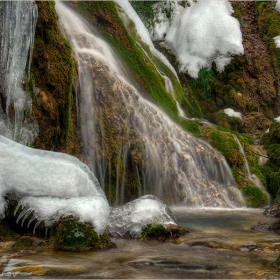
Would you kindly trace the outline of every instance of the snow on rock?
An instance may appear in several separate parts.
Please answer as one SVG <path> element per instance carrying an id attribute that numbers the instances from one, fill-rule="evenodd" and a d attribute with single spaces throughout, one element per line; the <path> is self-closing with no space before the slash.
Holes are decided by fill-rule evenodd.
<path id="1" fill-rule="evenodd" d="M 280 116 L 273 119 L 277 122 L 280 122 Z"/>
<path id="2" fill-rule="evenodd" d="M 112 208 L 110 212 L 108 225 L 107 230 L 111 235 L 116 236 L 125 236 L 128 232 L 131 236 L 136 238 L 141 236 L 142 229 L 149 224 L 161 224 L 166 226 L 169 224 L 176 224 L 175 219 L 170 209 L 159 199 L 152 195 L 145 195 L 122 206 Z"/>
<path id="3" fill-rule="evenodd" d="M 273 38 L 276 46 L 278 48 L 280 48 L 280 36 L 277 36 Z"/>
<path id="4" fill-rule="evenodd" d="M 231 16 L 233 10 L 230 3 L 226 0 L 220 0 L 218 6 L 216 0 L 199 0 L 191 3 L 190 7 L 181 8 L 176 4 L 171 18 L 172 22 L 169 27 L 165 19 L 163 19 L 164 15 L 160 12 L 161 22 L 153 29 L 155 38 L 165 34 L 165 46 L 170 48 L 173 51 L 181 65 L 180 72 L 187 72 L 192 77 L 197 79 L 199 70 L 205 67 L 211 68 L 213 62 L 215 62 L 218 71 L 222 72 L 225 66 L 229 64 L 233 55 L 242 55 L 244 51 L 242 43 L 242 35 L 239 23 L 235 18 Z"/>
<path id="5" fill-rule="evenodd" d="M 237 112 L 230 108 L 226 108 L 228 109 L 224 109 L 224 113 L 231 117 L 236 117 L 240 119 L 242 119 L 242 116 L 240 112 Z"/>
<path id="6" fill-rule="evenodd" d="M 23 221 L 33 211 L 34 219 L 37 218 L 37 226 L 41 221 L 45 221 L 46 226 L 51 226 L 54 221 L 59 219 L 60 216 L 75 215 L 82 222 L 90 222 L 99 235 L 104 231 L 108 220 L 109 210 L 109 206 L 104 193 L 100 186 L 98 181 L 86 165 L 74 157 L 66 154 L 34 149 L 19 144 L 0 135 L 0 216 L 4 217 L 4 211 L 7 206 L 4 198 L 5 194 L 19 201 L 19 205 L 24 207 L 18 218 L 19 221 L 23 216 Z"/>

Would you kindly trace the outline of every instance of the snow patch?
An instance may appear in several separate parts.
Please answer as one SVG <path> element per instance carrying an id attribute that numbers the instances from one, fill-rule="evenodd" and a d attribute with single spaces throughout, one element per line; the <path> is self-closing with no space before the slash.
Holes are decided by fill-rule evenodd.
<path id="1" fill-rule="evenodd" d="M 166 226 L 169 224 L 176 224 L 175 219 L 170 209 L 159 199 L 152 195 L 145 195 L 122 206 L 111 209 L 107 230 L 114 236 L 123 236 L 127 233 L 136 238 L 141 236 L 142 229 L 149 224 L 161 224 Z"/>
<path id="2" fill-rule="evenodd" d="M 228 109 L 224 109 L 224 113 L 231 117 L 236 117 L 240 119 L 242 119 L 242 116 L 240 112 L 237 112 L 230 108 L 226 108 Z"/>
<path id="3" fill-rule="evenodd" d="M 176 1 L 171 5 L 172 1 L 168 1 L 169 6 L 175 6 L 169 19 L 171 24 L 168 23 L 162 4 L 158 4 L 154 9 L 159 13 L 155 15 L 156 21 L 160 19 L 159 23 L 154 23 L 153 33 L 153 37 L 157 39 L 165 39 L 164 45 L 173 51 L 181 65 L 180 72 L 187 72 L 192 78 L 197 78 L 200 69 L 205 68 L 211 68 L 213 62 L 215 62 L 218 71 L 221 72 L 224 70 L 225 66 L 229 64 L 233 55 L 242 55 L 244 51 L 242 43 L 242 36 L 239 23 L 235 18 L 230 15 L 234 12 L 231 5 L 227 0 L 220 0 L 218 6 L 216 0 L 197 0 L 197 2 L 191 2 L 190 7 L 182 8 Z"/>
<path id="4" fill-rule="evenodd" d="M 277 122 L 280 122 L 280 116 L 273 119 Z"/>
<path id="5" fill-rule="evenodd" d="M 106 197 L 97 180 L 87 166 L 76 158 L 66 154 L 40 150 L 30 148 L 17 143 L 0 135 L 0 216 L 4 217 L 4 212 L 7 205 L 3 197 L 7 195 L 19 201 L 18 207 L 23 206 L 24 208 L 19 217 L 24 219 L 34 210 L 33 217 L 37 219 L 38 226 L 41 221 L 45 221 L 46 226 L 51 226 L 54 221 L 59 219 L 60 216 L 73 215 L 80 219 L 81 222 L 90 222 L 98 234 L 103 232 L 107 224 L 109 212 L 109 206 Z"/>

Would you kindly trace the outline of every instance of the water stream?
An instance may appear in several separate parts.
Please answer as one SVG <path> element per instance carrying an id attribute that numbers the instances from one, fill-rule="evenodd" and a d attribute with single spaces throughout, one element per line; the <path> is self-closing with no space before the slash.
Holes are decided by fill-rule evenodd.
<path id="1" fill-rule="evenodd" d="M 2 276 L 10 273 L 17 273 L 16 277 L 26 277 L 31 278 L 40 275 L 40 278 L 97 278 L 102 279 L 106 278 L 155 279 L 248 279 L 279 279 L 280 274 L 273 265 L 279 254 L 280 246 L 280 235 L 273 232 L 267 231 L 253 231 L 249 229 L 260 221 L 272 221 L 276 219 L 261 216 L 262 209 L 252 210 L 203 209 L 173 208 L 179 224 L 186 227 L 190 232 L 175 243 L 163 243 L 155 241 L 146 241 L 119 239 L 112 239 L 117 244 L 117 249 L 89 252 L 71 252 L 49 251 L 25 254 L 24 252 L 18 254 L 10 250 L 6 243 L 6 250 L 2 241 L 0 245 L 0 266 L 3 270 Z M 246 250 L 251 246 L 252 251 Z"/>
<path id="2" fill-rule="evenodd" d="M 75 52 L 79 67 L 80 89 L 80 100 L 81 128 L 84 147 L 83 154 L 85 161 L 99 180 L 104 189 L 107 184 L 111 185 L 111 174 L 115 173 L 117 178 L 115 194 L 115 204 L 124 203 L 126 199 L 127 186 L 132 186 L 130 180 L 134 176 L 133 187 L 137 197 L 150 192 L 170 204 L 178 203 L 197 206 L 234 207 L 244 205 L 243 201 L 225 159 L 207 143 L 190 135 L 169 119 L 164 112 L 142 96 L 130 82 L 124 70 L 125 68 L 112 49 L 93 27 L 68 7 L 61 2 L 57 2 L 56 7 L 60 19 L 60 23 Z M 113 162 L 113 156 L 117 154 L 118 163 Z"/>

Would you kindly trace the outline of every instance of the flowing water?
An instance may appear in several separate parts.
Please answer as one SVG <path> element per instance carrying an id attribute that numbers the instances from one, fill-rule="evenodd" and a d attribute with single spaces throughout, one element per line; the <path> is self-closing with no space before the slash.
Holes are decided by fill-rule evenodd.
<path id="1" fill-rule="evenodd" d="M 74 50 L 79 65 L 80 93 L 79 99 L 82 137 L 84 148 L 83 152 L 84 160 L 89 166 L 97 177 L 103 187 L 107 184 L 111 185 L 111 173 L 116 174 L 116 189 L 114 195 L 116 204 L 125 202 L 126 186 L 131 186 L 130 177 L 136 177 L 133 187 L 137 197 L 147 193 L 151 193 L 171 204 L 176 203 L 199 206 L 233 207 L 243 205 L 243 201 L 240 195 L 225 159 L 207 143 L 193 137 L 171 121 L 163 111 L 145 99 L 141 95 L 129 81 L 125 69 L 112 49 L 90 25 L 62 2 L 57 2 L 56 7 L 60 20 L 61 25 Z M 118 163 L 112 162 L 116 153 Z M 130 167 L 132 175 L 126 170 Z"/>
<path id="2" fill-rule="evenodd" d="M 262 210 L 242 209 L 237 210 L 219 209 L 191 209 L 178 207 L 172 209 L 180 225 L 184 226 L 191 232 L 174 243 L 165 243 L 154 241 L 146 241 L 119 239 L 113 239 L 118 248 L 103 251 L 83 252 L 71 252 L 49 251 L 25 254 L 26 252 L 16 253 L 8 248 L 3 249 L 5 244 L 0 242 L 0 275 L 4 276 L 13 273 L 18 277 L 25 277 L 32 278 L 31 271 L 34 277 L 55 278 L 112 278 L 171 279 L 185 278 L 194 279 L 243 279 L 252 278 L 279 279 L 280 273 L 272 265 L 279 255 L 280 247 L 280 235 L 269 231 L 254 231 L 249 229 L 260 221 L 275 221 L 275 219 L 262 216 Z"/>

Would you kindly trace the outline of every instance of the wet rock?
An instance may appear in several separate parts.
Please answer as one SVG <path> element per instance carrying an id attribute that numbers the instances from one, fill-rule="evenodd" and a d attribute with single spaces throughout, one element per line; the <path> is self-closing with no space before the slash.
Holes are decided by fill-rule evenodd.
<path id="1" fill-rule="evenodd" d="M 263 215 L 264 214 L 265 216 L 280 217 L 280 203 L 275 203 L 271 205 L 264 211 Z"/>
<path id="2" fill-rule="evenodd" d="M 256 243 L 247 243 L 249 244 L 245 244 L 240 247 L 240 251 L 251 251 L 259 247 L 260 246 Z"/>
<path id="3" fill-rule="evenodd" d="M 50 232 L 50 241 L 56 249 L 76 251 L 81 251 L 94 250 L 107 249 L 117 247 L 109 238 L 105 233 L 99 236 L 94 230 L 92 226 L 88 223 L 82 223 L 78 222 L 78 220 L 71 216 L 67 217 L 63 217 L 52 225 Z"/>
<path id="4" fill-rule="evenodd" d="M 251 230 L 260 231 L 270 230 L 269 229 L 269 228 L 271 224 L 271 222 L 260 222 L 255 226 L 251 227 Z"/>
<path id="5" fill-rule="evenodd" d="M 46 242 L 44 240 L 34 237 L 27 236 L 23 236 L 19 238 L 18 238 L 13 246 L 14 249 L 34 249 L 34 247 L 39 247 L 37 246 L 42 245 Z"/>
<path id="6" fill-rule="evenodd" d="M 253 112 L 249 114 L 248 114 L 242 118 L 241 122 L 239 124 L 239 128 L 243 133 L 247 133 L 257 135 L 259 135 L 264 132 L 269 128 L 271 124 L 271 120 L 270 120 L 263 115 L 262 113 L 258 112 Z"/>

